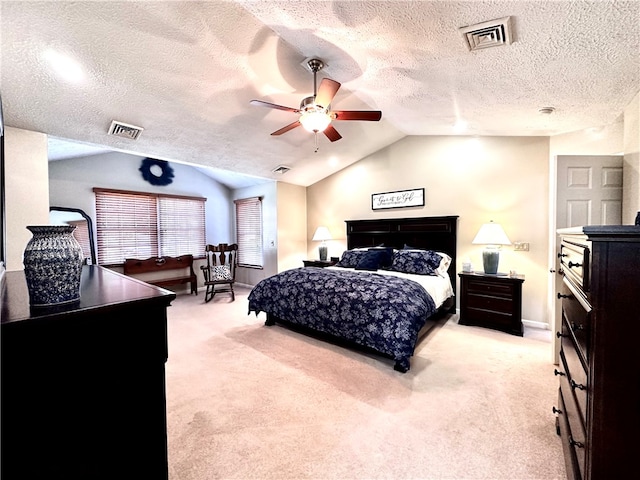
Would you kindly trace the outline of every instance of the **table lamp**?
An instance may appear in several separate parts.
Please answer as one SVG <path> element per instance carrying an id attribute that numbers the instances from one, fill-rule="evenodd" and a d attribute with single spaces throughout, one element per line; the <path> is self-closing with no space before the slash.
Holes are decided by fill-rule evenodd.
<path id="1" fill-rule="evenodd" d="M 327 227 L 321 226 L 316 229 L 312 241 L 320 241 L 322 242 L 319 248 L 319 258 L 322 262 L 327 260 L 327 248 L 326 241 L 332 239 L 331 235 Z"/>
<path id="2" fill-rule="evenodd" d="M 510 245 L 511 243 L 500 224 L 490 221 L 490 223 L 483 224 L 472 243 L 486 245 L 483 255 L 483 265 L 485 274 L 497 274 L 499 261 L 499 253 L 501 245 Z"/>

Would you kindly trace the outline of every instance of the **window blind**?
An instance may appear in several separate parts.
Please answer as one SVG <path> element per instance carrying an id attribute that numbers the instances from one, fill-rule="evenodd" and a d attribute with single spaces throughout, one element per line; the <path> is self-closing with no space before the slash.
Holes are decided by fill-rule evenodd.
<path id="1" fill-rule="evenodd" d="M 205 205 L 203 200 L 173 197 L 166 197 L 160 196 L 158 200 L 159 204 L 159 220 L 160 248 L 163 255 L 174 256 L 189 254 L 196 256 L 203 255 L 205 250 Z"/>
<path id="2" fill-rule="evenodd" d="M 205 219 L 204 198 L 163 195 L 94 188 L 96 199 L 96 232 L 98 252 L 98 263 L 103 265 L 122 264 L 126 258 L 147 258 L 155 256 L 177 256 L 187 254 L 202 256 L 205 248 Z"/>
<path id="3" fill-rule="evenodd" d="M 236 222 L 238 249 L 238 265 L 250 267 L 263 267 L 262 216 L 262 206 L 260 197 L 235 200 L 236 212 Z"/>
<path id="4" fill-rule="evenodd" d="M 80 245 L 82 249 L 84 258 L 89 260 L 90 264 L 91 256 L 91 248 L 90 243 L 89 232 L 86 220 L 80 220 L 76 221 L 71 221 L 67 222 L 69 225 L 77 227 L 72 232 L 73 237 L 77 240 Z"/>

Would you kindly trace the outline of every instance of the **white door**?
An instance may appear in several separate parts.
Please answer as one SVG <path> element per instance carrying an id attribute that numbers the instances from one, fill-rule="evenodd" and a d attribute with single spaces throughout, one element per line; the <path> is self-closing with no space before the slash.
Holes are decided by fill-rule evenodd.
<path id="1" fill-rule="evenodd" d="M 554 229 L 586 225 L 618 225 L 622 223 L 622 188 L 623 156 L 576 156 L 562 155 L 556 157 L 556 186 L 555 227 L 551 233 L 554 239 L 552 272 L 551 289 L 553 293 L 553 301 L 551 325 L 555 340 L 553 351 L 553 357 L 557 363 L 560 347 L 560 339 L 554 334 L 561 329 L 561 303 L 556 296 L 562 279 L 558 272 L 559 240 Z"/>

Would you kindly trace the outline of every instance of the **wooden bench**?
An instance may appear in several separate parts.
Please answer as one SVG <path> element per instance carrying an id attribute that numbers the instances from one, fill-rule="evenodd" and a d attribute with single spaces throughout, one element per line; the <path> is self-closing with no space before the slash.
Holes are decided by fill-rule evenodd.
<path id="1" fill-rule="evenodd" d="M 177 257 L 164 256 L 160 257 L 153 257 L 146 259 L 125 259 L 124 270 L 125 275 L 149 274 L 155 272 L 159 272 L 165 275 L 158 278 L 152 277 L 139 279 L 147 283 L 162 287 L 178 284 L 183 284 L 190 283 L 191 293 L 197 294 L 197 278 L 193 268 L 193 255 L 184 255 Z"/>

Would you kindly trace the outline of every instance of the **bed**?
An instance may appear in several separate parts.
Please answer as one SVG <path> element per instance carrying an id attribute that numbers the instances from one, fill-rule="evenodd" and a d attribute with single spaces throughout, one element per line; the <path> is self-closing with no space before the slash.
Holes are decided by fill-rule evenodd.
<path id="1" fill-rule="evenodd" d="M 267 312 L 266 326 L 278 324 L 346 346 L 372 352 L 395 361 L 394 369 L 403 373 L 410 369 L 410 359 L 419 340 L 446 314 L 455 312 L 455 280 L 457 216 L 346 221 L 347 248 L 336 265 L 328 268 L 302 267 L 284 271 L 260 281 L 249 294 L 249 313 Z"/>

